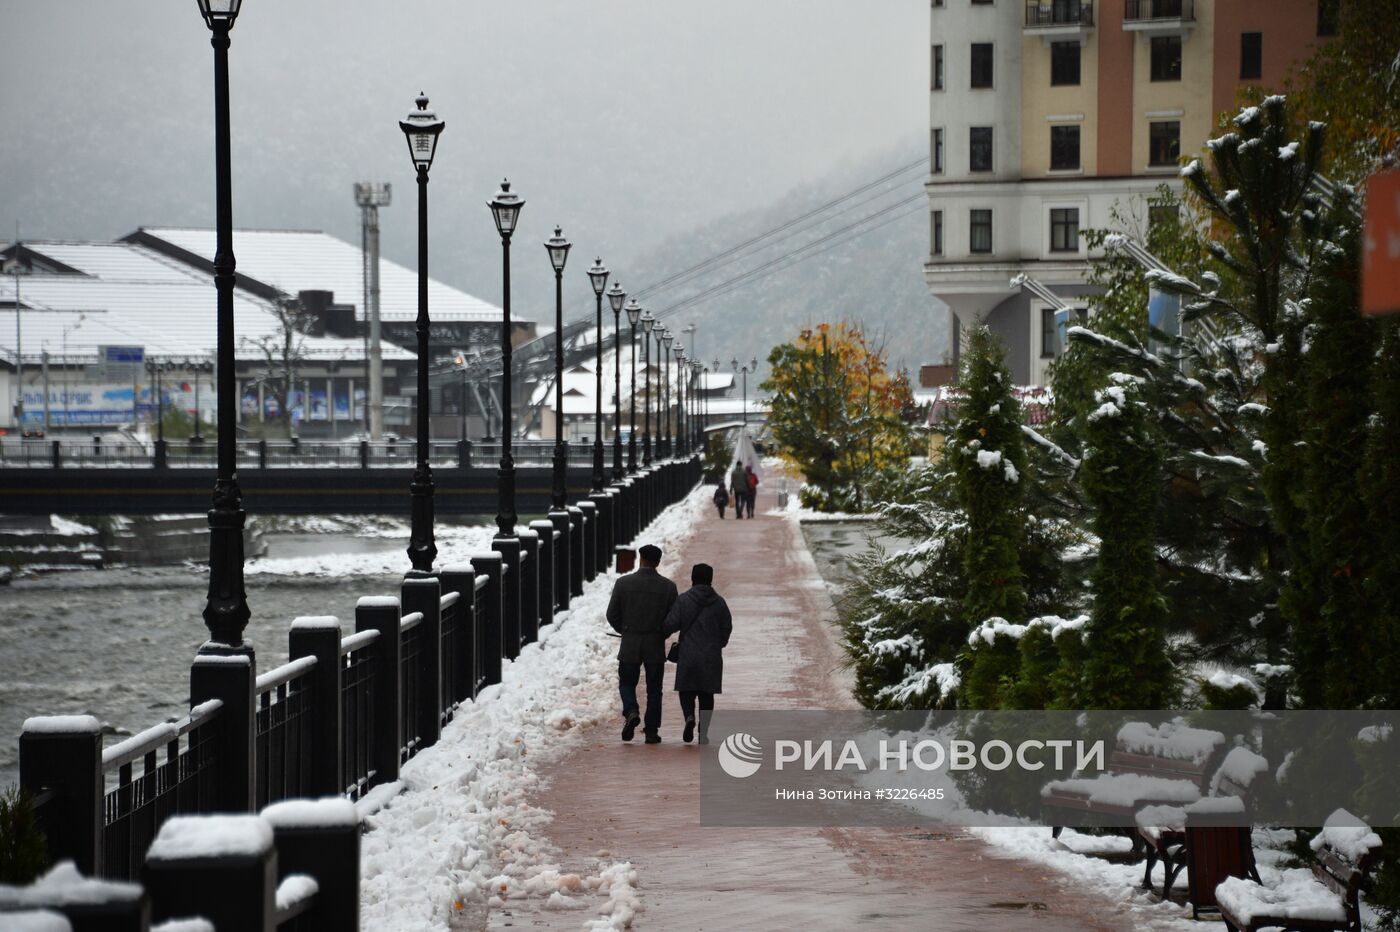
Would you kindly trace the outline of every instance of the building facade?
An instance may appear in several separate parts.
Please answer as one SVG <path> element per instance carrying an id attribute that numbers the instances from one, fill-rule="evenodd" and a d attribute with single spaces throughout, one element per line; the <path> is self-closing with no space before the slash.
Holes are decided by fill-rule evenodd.
<path id="1" fill-rule="evenodd" d="M 1180 191 L 1179 160 L 1217 134 L 1217 120 L 1245 86 L 1280 87 L 1289 69 L 1335 29 L 1335 1 L 1313 0 L 931 0 L 930 99 L 930 247 L 924 270 L 928 286 L 949 308 L 956 363 L 960 329 L 981 319 L 1001 338 L 1018 384 L 1041 385 L 1059 347 L 1053 308 L 1009 283 L 1014 276 L 1026 273 L 1072 305 L 1088 296 L 1086 228 L 1113 229 L 1144 238 L 1159 185 Z"/>

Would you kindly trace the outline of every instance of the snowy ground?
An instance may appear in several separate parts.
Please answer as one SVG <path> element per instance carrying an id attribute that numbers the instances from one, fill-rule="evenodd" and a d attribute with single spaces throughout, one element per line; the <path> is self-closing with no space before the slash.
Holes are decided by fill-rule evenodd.
<path id="1" fill-rule="evenodd" d="M 578 910 L 580 929 L 625 929 L 640 908 L 632 866 L 601 851 L 588 874 L 562 873 L 542 835 L 552 816 L 525 801 L 539 781 L 538 770 L 577 747 L 583 726 L 620 717 L 615 688 L 615 642 L 603 617 L 615 576 L 610 572 L 585 585 L 585 593 L 512 662 L 505 662 L 502 682 L 459 710 L 438 744 L 406 764 L 401 775 L 406 790 L 366 820 L 368 830 L 362 841 L 362 925 L 376 930 L 440 930 L 476 927 L 490 908 L 516 898 L 542 898 L 551 909 Z M 711 490 L 702 487 L 665 512 L 639 537 L 639 543 L 656 543 L 666 553 L 661 571 L 675 570 L 678 551 L 697 518 L 710 504 Z"/>
<path id="2" fill-rule="evenodd" d="M 408 523 L 373 519 L 363 524 L 355 525 L 338 522 L 304 522 L 310 533 L 352 533 L 355 537 L 376 539 L 376 546 L 363 552 L 333 553 L 279 557 L 265 557 L 248 561 L 245 567 L 245 575 L 306 576 L 315 577 L 387 576 L 402 573 L 406 562 L 405 551 L 409 536 Z M 487 551 L 496 530 L 494 526 L 458 526 L 438 524 L 434 529 L 434 538 L 439 551 L 438 565 L 467 562 L 472 554 Z"/>

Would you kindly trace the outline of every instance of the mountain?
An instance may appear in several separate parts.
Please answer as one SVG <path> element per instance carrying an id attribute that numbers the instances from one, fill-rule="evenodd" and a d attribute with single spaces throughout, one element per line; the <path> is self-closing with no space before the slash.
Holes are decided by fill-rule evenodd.
<path id="1" fill-rule="evenodd" d="M 922 197 L 926 156 L 913 144 L 841 168 L 815 183 L 794 188 L 763 204 L 704 224 L 687 233 L 668 238 L 634 262 L 624 286 L 675 332 L 694 322 L 701 358 L 709 365 L 719 356 L 727 372 L 730 359 L 759 358 L 761 373 L 766 371 L 765 357 L 774 345 L 794 338 L 805 326 L 846 318 L 863 323 L 868 335 L 885 346 L 892 365 L 908 368 L 916 378 L 919 364 L 942 361 L 951 349 L 945 306 L 929 294 L 921 267 L 928 250 L 927 206 Z M 651 286 L 789 223 L 862 188 L 855 195 L 711 265 L 693 277 L 653 291 Z"/>

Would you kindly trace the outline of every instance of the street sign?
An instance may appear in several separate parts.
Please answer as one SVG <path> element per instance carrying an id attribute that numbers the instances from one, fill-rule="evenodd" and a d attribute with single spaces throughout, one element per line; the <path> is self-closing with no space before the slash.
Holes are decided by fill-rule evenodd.
<path id="1" fill-rule="evenodd" d="M 1400 312 L 1400 169 L 1373 174 L 1366 183 L 1366 212 L 1364 230 L 1361 308 L 1365 315 L 1381 315 Z"/>
<path id="2" fill-rule="evenodd" d="M 137 380 L 145 359 L 143 346 L 100 345 L 98 349 L 97 377 L 99 381 L 123 382 L 129 384 Z"/>

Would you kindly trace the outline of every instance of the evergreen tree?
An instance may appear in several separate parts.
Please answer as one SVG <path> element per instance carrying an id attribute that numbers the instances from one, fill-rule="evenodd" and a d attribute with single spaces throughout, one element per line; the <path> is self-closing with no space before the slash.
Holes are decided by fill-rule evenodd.
<path id="1" fill-rule="evenodd" d="M 1365 583 L 1373 615 L 1361 621 L 1373 630 L 1367 640 L 1373 652 L 1367 666 L 1374 678 L 1373 700 L 1375 708 L 1400 709 L 1400 584 L 1400 464 L 1400 317 L 1393 316 L 1381 322 L 1382 336 L 1373 372 L 1372 393 L 1374 415 L 1370 422 L 1365 449 L 1362 477 L 1365 510 L 1370 522 L 1371 564 Z M 1397 916 L 1400 920 L 1400 895 L 1396 895 Z M 1400 893 L 1400 877 L 1396 877 L 1396 890 Z"/>
<path id="2" fill-rule="evenodd" d="M 968 525 L 963 555 L 967 590 L 961 609 L 972 627 L 997 618 L 1015 622 L 1025 618 L 1027 605 L 1019 549 L 1026 532 L 1021 486 L 1028 462 L 1021 430 L 1022 413 L 1000 343 L 985 326 L 969 328 L 958 382 L 962 395 L 957 410 L 957 423 L 948 444 L 947 455 L 951 458 L 957 498 Z M 1001 704 L 1000 691 L 1005 680 L 1013 678 L 1020 661 L 1015 643 L 1002 638 L 985 648 L 970 651 L 962 696 L 972 708 L 995 708 Z"/>
<path id="3" fill-rule="evenodd" d="M 1156 584 L 1155 529 L 1161 483 L 1160 440 L 1147 407 L 1139 397 L 1141 377 L 1118 373 L 1097 396 L 1099 407 L 1086 418 L 1086 447 L 1080 482 L 1094 510 L 1093 529 L 1100 542 L 1093 577 L 1094 601 L 1085 638 L 1087 652 L 1081 694 L 1089 708 L 1126 709 L 1166 708 L 1173 693 L 1171 664 L 1165 648 L 1166 606 Z"/>

